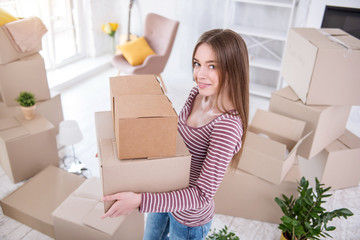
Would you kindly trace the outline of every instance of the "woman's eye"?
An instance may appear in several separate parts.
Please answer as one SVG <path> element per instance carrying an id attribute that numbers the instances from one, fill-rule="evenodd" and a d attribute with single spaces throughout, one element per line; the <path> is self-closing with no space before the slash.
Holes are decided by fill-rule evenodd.
<path id="1" fill-rule="evenodd" d="M 197 62 L 195 62 L 193 63 L 194 67 L 197 67 L 201 65 Z"/>
<path id="2" fill-rule="evenodd" d="M 215 65 L 210 65 L 209 68 L 211 69 L 215 69 Z"/>

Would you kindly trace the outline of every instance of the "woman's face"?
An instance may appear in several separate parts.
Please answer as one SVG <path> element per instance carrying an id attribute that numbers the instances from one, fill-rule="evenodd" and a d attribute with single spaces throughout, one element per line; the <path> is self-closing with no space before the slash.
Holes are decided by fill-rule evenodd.
<path id="1" fill-rule="evenodd" d="M 210 46 L 206 43 L 201 43 L 203 44 L 199 45 L 195 53 L 193 61 L 193 76 L 198 86 L 199 90 L 199 94 L 206 96 L 214 96 L 218 92 L 219 84 L 219 79 L 218 68 L 219 66 L 214 52 Z"/>

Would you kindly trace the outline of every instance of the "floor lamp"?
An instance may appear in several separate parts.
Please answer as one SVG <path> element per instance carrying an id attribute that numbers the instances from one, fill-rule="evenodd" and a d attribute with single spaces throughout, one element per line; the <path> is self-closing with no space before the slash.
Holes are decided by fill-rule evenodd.
<path id="1" fill-rule="evenodd" d="M 87 170 L 76 155 L 75 153 L 74 144 L 76 144 L 80 142 L 83 138 L 83 137 L 78 124 L 77 121 L 73 120 L 65 120 L 60 123 L 59 128 L 59 139 L 58 137 L 59 144 L 66 146 L 71 146 L 72 148 L 72 156 L 66 155 L 62 158 L 62 163 L 64 164 L 64 168 L 69 172 L 79 174 L 81 174 L 83 170 Z M 72 159 L 73 161 L 68 162 L 67 159 Z"/>

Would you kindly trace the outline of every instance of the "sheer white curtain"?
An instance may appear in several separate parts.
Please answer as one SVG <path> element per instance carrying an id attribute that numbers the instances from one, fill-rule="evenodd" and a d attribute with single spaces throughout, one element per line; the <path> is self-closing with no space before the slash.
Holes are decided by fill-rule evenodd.
<path id="1" fill-rule="evenodd" d="M 82 0 L 0 0 L 0 7 L 3 8 L 15 16 L 24 18 L 32 16 L 38 16 L 44 23 L 48 30 L 43 39 L 43 50 L 41 53 L 45 60 L 47 70 L 48 69 L 55 69 L 82 58 L 86 55 L 84 49 L 82 42 L 83 42 L 82 32 L 80 28 L 82 16 Z"/>

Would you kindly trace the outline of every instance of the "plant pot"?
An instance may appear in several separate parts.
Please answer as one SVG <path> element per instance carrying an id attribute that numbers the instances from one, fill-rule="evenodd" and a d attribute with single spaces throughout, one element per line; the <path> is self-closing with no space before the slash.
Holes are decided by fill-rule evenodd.
<path id="1" fill-rule="evenodd" d="M 284 236 L 282 232 L 281 235 L 280 240 L 287 240 Z"/>
<path id="2" fill-rule="evenodd" d="M 36 105 L 35 105 L 28 107 L 20 106 L 23 112 L 25 119 L 30 120 L 34 118 L 36 114 L 36 113 L 35 109 Z"/>

